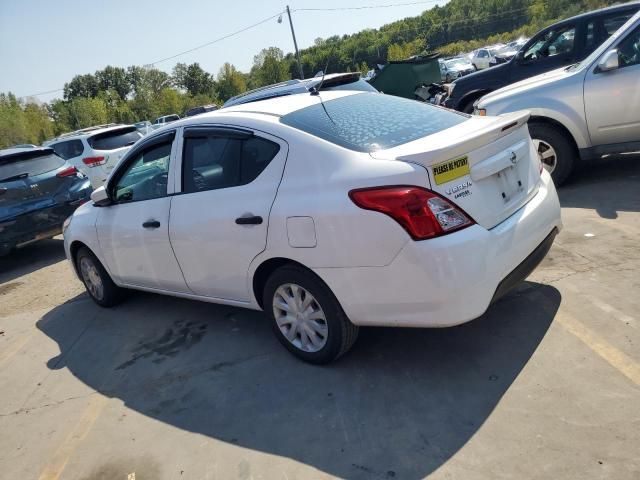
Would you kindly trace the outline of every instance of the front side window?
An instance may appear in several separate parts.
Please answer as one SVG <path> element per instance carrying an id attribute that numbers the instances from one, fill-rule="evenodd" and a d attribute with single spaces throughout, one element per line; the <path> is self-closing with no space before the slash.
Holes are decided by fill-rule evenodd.
<path id="1" fill-rule="evenodd" d="M 575 36 L 575 26 L 566 26 L 553 30 L 547 31 L 528 48 L 524 56 L 525 60 L 533 61 L 548 57 L 552 57 L 558 55 L 567 55 L 573 53 Z"/>
<path id="2" fill-rule="evenodd" d="M 120 203 L 147 200 L 167 196 L 167 184 L 172 142 L 167 142 L 151 146 L 136 154 L 117 181 L 113 189 L 113 197 L 116 202 Z"/>
<path id="3" fill-rule="evenodd" d="M 640 27 L 637 27 L 634 31 L 621 42 L 618 46 L 619 68 L 622 68 L 640 64 Z"/>
<path id="4" fill-rule="evenodd" d="M 188 193 L 232 187 L 249 184 L 258 177 L 276 155 L 280 148 L 278 144 L 259 137 L 239 138 L 201 134 L 197 136 L 186 136 L 184 140 L 183 167 L 183 192 Z"/>
<path id="5" fill-rule="evenodd" d="M 602 19 L 603 25 L 603 29 L 604 37 L 600 40 L 603 41 L 607 39 L 632 17 L 635 12 L 627 12 L 623 13 L 617 13 L 604 18 Z"/>

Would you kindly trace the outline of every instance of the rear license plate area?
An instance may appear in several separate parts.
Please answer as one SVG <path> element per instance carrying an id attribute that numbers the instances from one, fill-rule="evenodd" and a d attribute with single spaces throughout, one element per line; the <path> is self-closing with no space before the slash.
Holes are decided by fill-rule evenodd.
<path id="1" fill-rule="evenodd" d="M 497 182 L 500 188 L 501 197 L 505 203 L 509 203 L 515 198 L 521 196 L 525 189 L 519 172 L 516 166 L 510 166 L 496 173 L 495 176 Z"/>

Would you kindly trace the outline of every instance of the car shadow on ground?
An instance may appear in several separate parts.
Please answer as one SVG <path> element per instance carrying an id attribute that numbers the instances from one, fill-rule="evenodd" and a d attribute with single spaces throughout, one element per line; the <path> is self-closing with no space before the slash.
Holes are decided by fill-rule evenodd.
<path id="1" fill-rule="evenodd" d="M 496 406 L 538 347 L 553 319 L 561 301 L 560 293 L 553 287 L 527 282 L 488 310 L 484 316 L 466 325 L 447 329 L 410 329 L 364 328 L 353 350 L 336 363 L 323 367 L 307 365 L 292 357 L 275 339 L 262 313 L 148 294 L 134 294 L 122 305 L 112 310 L 99 309 L 83 294 L 52 310 L 37 323 L 39 329 L 57 342 L 61 353 L 47 362 L 50 369 L 66 368 L 81 381 L 105 395 L 121 399 L 129 408 L 178 428 L 248 448 L 293 459 L 336 476 L 346 478 L 422 478 L 442 465 L 474 435 Z"/>
<path id="2" fill-rule="evenodd" d="M 617 218 L 618 212 L 627 211 L 640 212 L 640 154 L 628 154 L 608 157 L 585 163 L 558 192 L 562 207 L 594 209 L 602 218 L 613 219 Z"/>
<path id="3" fill-rule="evenodd" d="M 43 240 L 16 250 L 11 251 L 7 256 L 0 256 L 0 290 L 2 284 L 9 282 L 15 279 L 29 274 L 35 271 L 61 261 L 65 259 L 64 244 L 61 236 L 53 239 Z"/>

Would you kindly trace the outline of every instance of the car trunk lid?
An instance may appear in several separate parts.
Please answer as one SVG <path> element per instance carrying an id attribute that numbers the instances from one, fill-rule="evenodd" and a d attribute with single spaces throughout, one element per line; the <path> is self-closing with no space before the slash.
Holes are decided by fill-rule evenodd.
<path id="1" fill-rule="evenodd" d="M 472 117 L 468 121 L 440 132 L 391 149 L 372 153 L 375 158 L 390 158 L 422 165 L 428 170 L 430 184 L 429 188 L 455 203 L 480 225 L 489 229 L 500 223 L 513 214 L 531 199 L 537 191 L 540 179 L 539 160 L 532 145 L 527 128 L 528 112 L 518 112 L 498 117 Z"/>

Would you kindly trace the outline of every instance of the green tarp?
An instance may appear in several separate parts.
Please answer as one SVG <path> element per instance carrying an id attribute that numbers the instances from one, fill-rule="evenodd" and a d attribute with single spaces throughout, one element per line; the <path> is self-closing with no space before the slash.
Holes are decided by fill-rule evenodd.
<path id="1" fill-rule="evenodd" d="M 441 74 L 439 64 L 437 59 L 438 55 L 429 56 L 415 57 L 410 59 L 399 61 L 392 61 L 385 65 L 383 69 L 377 72 L 376 76 L 369 81 L 371 85 L 381 92 L 410 99 L 415 99 L 414 91 L 422 84 L 441 83 Z"/>

